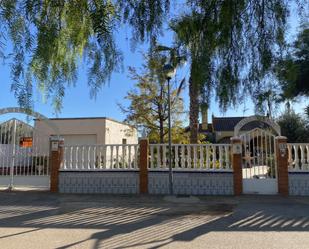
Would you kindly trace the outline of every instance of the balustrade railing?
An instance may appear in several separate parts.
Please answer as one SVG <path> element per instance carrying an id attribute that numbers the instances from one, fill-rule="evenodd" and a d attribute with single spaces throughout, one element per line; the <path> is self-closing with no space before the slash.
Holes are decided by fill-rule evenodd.
<path id="1" fill-rule="evenodd" d="M 309 144 L 299 143 L 291 143 L 287 145 L 288 149 L 288 158 L 289 170 L 292 171 L 308 171 L 309 173 Z"/>
<path id="2" fill-rule="evenodd" d="M 172 161 L 171 163 L 174 170 L 184 170 L 207 171 L 214 171 L 218 170 L 223 171 L 232 171 L 231 160 L 230 155 L 231 145 L 227 144 L 190 144 L 186 145 L 182 144 L 172 144 Z M 167 170 L 169 167 L 168 144 L 151 144 L 150 149 L 149 170 Z"/>
<path id="3" fill-rule="evenodd" d="M 112 170 L 133 170 L 138 168 L 139 144 L 110 144 L 108 145 L 67 145 L 63 146 L 64 154 L 63 159 L 63 163 L 60 170 L 81 171 L 88 171 L 105 170 L 103 169 Z"/>

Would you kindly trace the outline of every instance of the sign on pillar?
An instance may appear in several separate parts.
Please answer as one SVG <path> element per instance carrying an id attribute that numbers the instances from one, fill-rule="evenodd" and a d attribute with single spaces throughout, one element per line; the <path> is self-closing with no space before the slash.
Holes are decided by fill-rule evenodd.
<path id="1" fill-rule="evenodd" d="M 64 141 L 63 139 L 58 137 L 59 136 L 53 136 L 51 137 L 50 138 L 50 191 L 53 192 L 58 192 L 59 174 L 60 167 L 63 159 L 63 147 Z"/>
<path id="2" fill-rule="evenodd" d="M 242 142 L 240 138 L 238 137 L 233 137 L 231 138 L 232 150 L 232 164 L 233 170 L 234 190 L 234 195 L 241 195 L 243 191 L 242 184 L 242 163 L 241 159 L 242 153 Z"/>
<path id="3" fill-rule="evenodd" d="M 289 190 L 288 171 L 288 157 L 287 142 L 287 138 L 282 136 L 279 136 L 275 138 L 276 144 L 276 158 L 277 164 L 278 186 L 278 190 L 279 194 L 286 196 L 289 194 Z"/>

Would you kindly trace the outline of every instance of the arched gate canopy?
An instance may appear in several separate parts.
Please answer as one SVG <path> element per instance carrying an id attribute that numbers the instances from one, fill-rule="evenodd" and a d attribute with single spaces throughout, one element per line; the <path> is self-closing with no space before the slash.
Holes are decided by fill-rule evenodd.
<path id="1" fill-rule="evenodd" d="M 243 119 L 239 122 L 237 124 L 234 128 L 234 136 L 239 136 L 240 134 L 241 129 L 246 125 L 252 122 L 259 121 L 257 122 L 262 122 L 266 124 L 270 127 L 278 134 L 275 135 L 279 136 L 281 135 L 281 131 L 280 127 L 276 122 L 269 118 L 264 116 L 259 116 L 255 115 Z"/>

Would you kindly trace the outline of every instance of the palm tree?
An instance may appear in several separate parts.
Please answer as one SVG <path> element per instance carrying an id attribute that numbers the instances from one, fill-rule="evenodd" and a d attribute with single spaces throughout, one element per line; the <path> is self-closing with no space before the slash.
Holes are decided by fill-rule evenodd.
<path id="1" fill-rule="evenodd" d="M 249 93 L 262 89 L 260 80 L 267 75 L 272 68 L 276 51 L 275 46 L 283 47 L 284 43 L 284 31 L 287 14 L 287 2 L 274 0 L 262 1 L 235 1 L 225 0 L 221 1 L 213 0 L 207 1 L 193 0 L 191 12 L 171 21 L 171 27 L 176 34 L 176 40 L 188 50 L 191 62 L 191 68 L 189 84 L 190 104 L 190 121 L 191 143 L 198 143 L 198 123 L 199 105 L 209 105 L 212 92 L 216 95 L 219 107 L 224 111 L 230 106 L 238 104 L 245 93 Z"/>

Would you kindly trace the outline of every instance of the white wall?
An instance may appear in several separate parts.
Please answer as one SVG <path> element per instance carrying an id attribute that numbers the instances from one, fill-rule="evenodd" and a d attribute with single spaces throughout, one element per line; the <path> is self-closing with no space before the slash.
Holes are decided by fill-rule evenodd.
<path id="1" fill-rule="evenodd" d="M 128 125 L 115 121 L 108 119 L 106 119 L 106 135 L 105 144 L 122 144 L 123 139 L 127 140 L 126 144 L 136 144 L 138 143 L 138 139 L 137 130 L 134 128 Z"/>
<path id="2" fill-rule="evenodd" d="M 37 140 L 40 145 L 44 147 L 44 151 L 49 151 L 49 137 L 52 135 L 57 135 L 62 136 L 67 139 L 70 144 L 74 141 L 79 143 L 77 144 L 81 144 L 84 137 L 85 144 L 91 140 L 98 144 L 103 144 L 105 139 L 105 118 L 92 118 L 84 119 L 51 119 L 47 122 L 38 120 L 35 121 L 34 138 L 34 144 Z M 53 128 L 53 126 L 57 127 L 59 135 Z M 77 139 L 79 135 L 81 139 Z"/>
<path id="3" fill-rule="evenodd" d="M 71 135 L 61 135 L 61 136 L 64 140 L 65 145 L 90 145 L 97 144 L 97 134 L 75 134 Z"/>
<path id="4" fill-rule="evenodd" d="M 97 144 L 122 144 L 123 139 L 127 139 L 127 144 L 138 144 L 138 139 L 137 130 L 129 126 L 119 122 L 104 118 L 90 118 L 80 119 L 51 119 L 47 122 L 38 120 L 35 121 L 34 138 L 34 146 L 39 143 L 39 147 L 45 152 L 49 152 L 49 137 L 52 135 L 59 135 L 64 137 L 68 141 L 64 143 L 72 145 L 72 143 L 83 144 L 88 144 L 92 143 Z M 57 127 L 59 134 L 56 134 L 52 126 Z"/>

